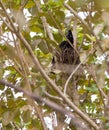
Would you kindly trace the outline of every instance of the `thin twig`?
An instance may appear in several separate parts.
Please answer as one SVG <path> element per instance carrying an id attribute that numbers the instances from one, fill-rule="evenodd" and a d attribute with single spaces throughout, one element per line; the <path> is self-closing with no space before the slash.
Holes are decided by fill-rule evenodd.
<path id="1" fill-rule="evenodd" d="M 63 99 L 59 97 L 55 96 L 54 96 L 50 94 L 46 91 L 44 91 L 44 94 L 50 98 L 53 99 L 61 101 L 63 101 Z"/>
<path id="2" fill-rule="evenodd" d="M 28 79 L 28 73 L 30 72 L 29 69 L 29 68 L 26 61 L 25 57 L 21 48 L 21 46 L 18 42 L 18 45 L 15 40 L 14 43 L 15 43 L 19 58 L 21 63 L 22 71 L 24 75 L 25 78 L 24 79 L 26 80 L 27 86 L 26 86 L 28 91 L 32 92 L 31 91 L 31 88 L 30 83 Z M 39 108 L 33 101 L 31 102 L 35 109 L 39 118 L 40 119 L 44 130 L 47 130 L 47 128 L 45 124 L 44 120 L 41 113 L 40 112 Z"/>
<path id="3" fill-rule="evenodd" d="M 93 30 L 87 23 L 87 22 L 84 21 L 73 8 L 72 8 L 65 2 L 64 1 L 64 6 L 72 13 L 73 13 L 75 17 L 79 20 L 80 20 L 80 22 L 84 24 L 84 25 L 95 38 L 96 39 L 96 43 L 99 43 L 97 44 L 100 49 L 102 52 L 103 53 L 105 54 L 101 46 L 101 44 L 99 44 L 100 42 Z M 72 0 L 71 0 L 72 2 L 74 1 Z"/>
<path id="4" fill-rule="evenodd" d="M 23 10 L 24 6 L 25 7 L 29 0 L 25 0 L 23 4 L 21 5 L 20 10 Z"/>
<path id="5" fill-rule="evenodd" d="M 65 2 L 64 1 L 64 6 L 72 12 L 70 13 L 73 13 L 75 17 L 79 19 L 85 26 L 85 28 L 86 26 L 89 31 L 91 31 L 91 30 L 87 23 L 80 17 L 76 11 L 72 8 Z"/>
<path id="6" fill-rule="evenodd" d="M 65 40 L 67 40 L 69 44 L 70 44 L 73 49 L 74 47 L 74 49 L 77 53 L 78 55 L 78 52 L 74 46 L 72 44 L 68 38 L 66 38 L 66 37 L 64 33 L 63 33 L 61 29 L 57 23 L 50 10 L 49 13 L 49 14 L 51 18 L 55 24 L 58 29 L 60 34 L 65 38 L 67 39 Z"/>
<path id="7" fill-rule="evenodd" d="M 77 51 L 77 21 L 78 20 L 74 19 L 73 30 L 74 41 L 73 45 L 74 43 L 74 47 Z"/>
<path id="8" fill-rule="evenodd" d="M 80 67 L 83 63 L 84 62 L 81 62 L 70 75 L 67 80 L 64 86 L 64 94 L 66 95 L 67 88 L 70 81 L 72 77 Z"/>
<path id="9" fill-rule="evenodd" d="M 41 18 L 43 25 L 45 28 L 47 32 L 50 39 L 54 41 L 54 38 L 51 31 L 49 27 L 49 24 L 48 24 L 46 19 L 43 15 Z M 42 11 L 40 7 L 40 2 L 38 0 L 34 0 L 35 3 L 38 10 L 38 12 L 40 12 L 41 14 Z"/>
<path id="10" fill-rule="evenodd" d="M 64 87 L 64 94 L 66 94 L 67 88 L 70 81 L 72 77 L 80 67 L 86 60 L 89 56 L 91 54 L 94 52 L 94 49 L 92 53 L 92 50 L 85 59 L 80 63 L 70 75 L 67 80 Z"/>
<path id="11" fill-rule="evenodd" d="M 0 16 L 1 19 L 7 27 L 13 32 L 14 31 L 12 27 L 6 22 L 6 19 L 5 21 L 1 15 Z"/>
<path id="12" fill-rule="evenodd" d="M 98 89 L 100 93 L 100 95 L 101 95 L 108 100 L 109 100 L 109 98 L 108 97 L 102 89 L 98 84 L 96 75 L 93 71 L 89 71 L 92 76 L 94 81 L 96 82 Z M 103 100 L 103 102 L 104 102 L 104 101 Z"/>
<path id="13" fill-rule="evenodd" d="M 10 23 L 10 24 L 12 27 L 15 33 L 16 31 L 17 33 L 17 30 L 13 23 L 13 22 L 6 10 L 6 9 L 1 0 L 0 0 L 0 4 L 3 10 L 6 15 L 6 16 L 8 19 Z"/>

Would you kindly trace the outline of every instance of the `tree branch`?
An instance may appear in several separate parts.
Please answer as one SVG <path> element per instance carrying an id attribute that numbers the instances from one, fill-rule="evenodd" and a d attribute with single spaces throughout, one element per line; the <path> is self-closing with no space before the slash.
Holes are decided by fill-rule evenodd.
<path id="1" fill-rule="evenodd" d="M 1 0 L 0 0 L 0 4 L 3 10 L 6 15 L 6 16 L 8 19 L 10 23 L 10 24 L 15 32 L 17 32 L 17 30 L 13 23 L 12 19 L 11 19 L 6 10 L 6 9 Z M 11 29 L 11 31 L 12 31 L 12 30 Z"/>
<path id="2" fill-rule="evenodd" d="M 80 17 L 76 11 L 72 8 L 65 2 L 64 1 L 64 5 L 69 11 L 70 9 L 70 12 L 74 14 L 74 16 L 80 20 L 87 28 L 90 32 L 91 30 L 87 23 Z"/>
<path id="3" fill-rule="evenodd" d="M 64 1 L 64 6 L 72 13 L 73 13 L 76 18 L 81 21 L 81 24 L 82 22 L 84 26 L 85 24 L 85 26 L 95 38 L 97 43 L 101 43 L 100 42 L 93 30 L 87 23 L 87 22 L 84 21 L 73 8 L 72 8 L 65 2 Z M 97 44 L 101 51 L 104 53 L 104 52 L 101 46 L 99 45 L 101 44 Z M 72 0 L 71 0 L 72 2 L 74 1 Z"/>
<path id="4" fill-rule="evenodd" d="M 65 101 L 69 106 L 73 108 L 75 112 L 79 115 L 92 126 L 97 130 L 99 129 L 99 125 L 98 127 L 97 124 L 92 120 L 75 105 L 72 101 L 68 98 L 67 97 L 59 88 L 53 81 L 53 80 L 50 79 L 40 64 L 38 60 L 35 56 L 29 44 L 26 40 L 21 33 L 22 32 L 17 31 L 13 24 L 11 19 L 7 13 L 6 10 L 3 5 L 1 1 L 0 2 L 1 6 L 2 4 L 2 9 L 3 9 L 10 22 L 10 23 L 13 28 L 15 33 L 25 46 L 28 51 L 30 54 L 36 67 L 37 67 L 45 80 L 52 86 L 55 91 L 59 93 L 59 94 Z M 36 97 L 33 96 L 32 98 L 35 98 L 36 101 L 37 100 L 44 102 L 49 105 L 50 105 L 52 104 L 43 99 L 39 97 L 38 96 L 37 99 L 36 98 Z M 25 92 L 25 94 L 31 97 L 32 96 L 27 92 Z M 52 106 L 57 109 L 57 108 L 53 102 Z M 2 84 L 6 85 L 7 84 L 3 84 L 5 83 L 1 81 L 1 85 Z M 20 91 L 22 92 L 21 88 L 20 90 L 18 88 L 18 91 Z M 57 110 L 61 112 L 62 108 L 61 110 Z M 7 86 L 8 85 L 9 85 L 8 83 Z"/>
<path id="5" fill-rule="evenodd" d="M 59 88 L 53 81 L 54 80 L 51 80 L 45 72 L 41 65 L 40 64 L 37 58 L 35 57 L 33 52 L 30 46 L 26 40 L 25 39 L 20 32 L 16 34 L 16 36 L 17 34 L 19 38 L 24 44 L 31 56 L 35 65 L 36 67 L 37 65 L 37 67 L 44 78 L 53 88 L 56 92 L 58 92 L 61 97 L 65 100 L 67 104 L 73 108 L 76 113 L 77 113 L 83 118 L 96 129 L 98 130 L 100 128 L 94 123 L 96 122 L 94 122 L 84 113 L 71 101 L 67 98 L 67 96 L 63 93 L 62 92 Z"/>
<path id="6" fill-rule="evenodd" d="M 55 96 L 54 96 L 50 94 L 46 91 L 44 91 L 44 94 L 50 98 L 53 99 L 61 101 L 63 101 L 63 99 L 59 97 Z"/>
<path id="7" fill-rule="evenodd" d="M 24 90 L 20 87 L 14 86 L 14 85 L 7 82 L 3 80 L 0 80 L 0 84 L 6 86 L 10 87 L 18 91 L 19 92 L 21 92 L 26 95 L 30 98 L 38 102 L 40 102 L 44 103 L 48 106 L 57 111 L 63 114 L 64 115 L 68 115 L 72 120 L 73 125 L 78 126 L 82 129 L 80 130 L 91 130 L 89 126 L 85 124 L 82 124 L 82 121 L 78 119 L 78 117 L 73 114 L 72 113 L 61 106 L 55 103 L 50 101 L 50 100 L 45 99 L 40 96 L 35 94 L 35 95 L 32 93 L 28 92 Z"/>
<path id="8" fill-rule="evenodd" d="M 75 69 L 70 75 L 67 80 L 64 87 L 64 94 L 66 94 L 67 88 L 70 81 L 72 77 L 80 67 L 81 70 L 81 66 L 91 54 L 93 54 L 95 50 L 91 50 L 91 51 L 87 56 Z"/>
<path id="9" fill-rule="evenodd" d="M 43 15 L 41 18 L 43 25 L 45 28 L 47 32 L 50 39 L 54 41 L 54 38 L 48 24 L 46 19 Z M 34 0 L 35 3 L 38 10 L 38 12 L 40 12 L 41 14 L 42 10 L 40 8 L 40 2 L 38 0 Z"/>
<path id="10" fill-rule="evenodd" d="M 5 21 L 1 15 L 0 16 L 1 19 L 7 27 L 13 32 L 14 31 L 12 27 L 6 22 L 6 19 Z"/>
<path id="11" fill-rule="evenodd" d="M 66 94 L 67 88 L 70 81 L 72 77 L 81 66 L 83 63 L 82 61 L 74 70 L 70 75 L 67 80 L 64 86 L 64 94 Z"/>

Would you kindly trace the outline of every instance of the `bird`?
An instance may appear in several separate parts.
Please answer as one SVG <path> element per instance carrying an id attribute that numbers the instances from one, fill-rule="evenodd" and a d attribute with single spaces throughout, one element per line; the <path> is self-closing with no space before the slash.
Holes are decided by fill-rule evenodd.
<path id="1" fill-rule="evenodd" d="M 77 52 L 74 48 L 73 46 L 74 42 L 74 38 L 71 30 L 70 28 L 67 32 L 66 36 L 66 40 L 62 41 L 59 45 L 60 51 L 55 51 L 55 55 L 54 55 L 52 60 L 52 64 L 59 63 L 64 64 L 68 64 L 73 65 L 71 64 L 76 65 L 80 63 L 80 61 L 79 54 Z"/>

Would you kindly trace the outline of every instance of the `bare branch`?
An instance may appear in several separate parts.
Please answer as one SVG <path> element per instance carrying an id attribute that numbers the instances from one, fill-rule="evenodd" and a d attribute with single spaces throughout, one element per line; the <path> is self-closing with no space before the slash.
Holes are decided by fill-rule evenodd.
<path id="1" fill-rule="evenodd" d="M 70 81 L 72 77 L 81 66 L 83 63 L 82 61 L 74 70 L 70 75 L 67 80 L 64 87 L 64 94 L 66 94 L 67 88 Z"/>
<path id="2" fill-rule="evenodd" d="M 63 99 L 59 97 L 55 96 L 54 96 L 50 94 L 46 91 L 44 91 L 44 94 L 50 98 L 53 99 L 61 101 L 63 101 Z"/>
<path id="3" fill-rule="evenodd" d="M 64 34 L 59 26 L 56 21 L 51 12 L 50 10 L 49 13 L 49 14 L 51 18 L 55 24 L 58 29 L 60 34 L 64 37 L 65 37 L 68 42 L 72 47 L 73 48 L 74 48 L 78 55 L 78 51 L 76 49 L 69 40 L 69 39 L 66 38 L 65 34 Z"/>
<path id="4" fill-rule="evenodd" d="M 64 1 L 64 6 L 71 11 L 71 14 L 72 12 L 75 16 L 77 18 L 86 26 L 89 31 L 91 31 L 91 30 L 87 23 L 80 17 L 76 11 L 72 8 L 65 2 Z"/>
<path id="5" fill-rule="evenodd" d="M 46 19 L 43 15 L 41 18 L 43 25 L 45 28 L 47 32 L 50 39 L 54 41 L 54 38 L 51 31 L 49 27 L 49 24 L 48 24 Z M 42 11 L 40 8 L 40 2 L 38 0 L 34 0 L 34 1 L 39 12 L 43 12 Z"/>
<path id="6" fill-rule="evenodd" d="M 5 21 L 1 15 L 0 16 L 1 19 L 7 27 L 13 32 L 14 32 L 13 28 L 6 22 L 6 19 Z"/>
<path id="7" fill-rule="evenodd" d="M 95 67 L 93 65 L 90 70 L 90 67 L 88 67 L 88 69 L 91 76 L 92 74 L 93 79 L 96 83 L 99 91 L 100 92 L 100 96 L 101 95 L 108 100 L 109 100 L 109 98 L 108 97 L 102 89 L 103 88 L 99 86 L 97 80 L 97 78 L 95 72 L 92 71 L 92 67 L 94 71 Z M 104 102 L 104 101 L 103 100 L 103 102 Z"/>
<path id="8" fill-rule="evenodd" d="M 78 20 L 74 19 L 73 30 L 74 41 L 73 45 L 74 43 L 74 48 L 77 49 L 77 21 Z"/>
<path id="9" fill-rule="evenodd" d="M 6 16 L 8 19 L 14 31 L 17 32 L 17 30 L 12 21 L 12 20 L 6 10 L 6 9 L 1 0 L 0 0 L 0 4 L 3 10 L 6 15 Z M 12 31 L 12 30 L 11 29 L 11 31 Z"/>
<path id="10" fill-rule="evenodd" d="M 70 81 L 72 77 L 76 72 L 82 65 L 90 55 L 91 53 L 92 55 L 95 50 L 92 50 L 89 54 L 83 61 L 83 62 L 80 63 L 70 75 L 67 80 L 64 87 L 64 94 L 66 94 L 67 88 Z"/>
<path id="11" fill-rule="evenodd" d="M 24 10 L 23 9 L 26 5 L 28 2 L 28 0 L 25 0 L 23 4 L 21 5 L 20 10 Z"/>
<path id="12" fill-rule="evenodd" d="M 75 17 L 79 20 L 81 20 L 79 21 L 85 25 L 85 26 L 95 38 L 96 39 L 96 43 L 100 43 L 100 42 L 93 30 L 87 23 L 87 22 L 84 21 L 73 8 L 72 8 L 65 2 L 64 1 L 64 6 L 72 13 L 73 13 Z M 101 44 L 97 44 L 101 51 L 105 54 L 101 46 L 99 45 Z M 72 1 L 73 0 L 71 0 L 71 1 Z"/>

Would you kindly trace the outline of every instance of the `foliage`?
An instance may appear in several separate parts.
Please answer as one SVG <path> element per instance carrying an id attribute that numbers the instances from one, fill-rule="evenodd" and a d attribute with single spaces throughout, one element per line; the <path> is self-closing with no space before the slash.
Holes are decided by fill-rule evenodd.
<path id="1" fill-rule="evenodd" d="M 77 121 L 79 125 L 78 127 L 75 122 L 71 121 L 67 122 L 68 118 L 65 114 L 61 114 L 52 107 L 48 106 L 42 102 L 35 101 L 26 95 L 19 92 L 14 89 L 9 87 L 5 85 L 0 84 L 0 125 L 1 129 L 6 130 L 12 130 L 16 129 L 21 130 L 25 129 L 30 130 L 43 130 L 41 129 L 48 130 L 46 129 L 53 130 L 59 129 L 74 130 L 78 130 L 81 125 L 81 130 L 84 129 L 81 122 L 84 122 L 86 126 L 89 130 L 96 129 L 100 127 L 101 130 L 109 129 L 109 122 L 108 115 L 109 117 L 108 107 L 109 101 L 108 97 L 109 83 L 108 75 L 109 71 L 108 59 L 109 49 L 109 7 L 108 0 L 70 0 L 66 1 L 62 0 L 44 0 L 40 2 L 39 0 L 0 0 L 0 78 L 18 87 L 20 87 L 24 90 L 34 94 L 39 95 L 44 98 L 56 103 L 58 106 L 62 106 L 66 111 L 71 111 Z M 59 51 L 59 45 L 61 41 L 66 39 L 65 32 L 69 27 L 73 30 L 74 36 L 76 43 L 75 48 L 78 52 L 80 56 L 81 63 L 83 67 L 84 74 L 79 76 L 73 75 L 71 81 L 67 81 L 70 75 L 56 70 L 55 69 L 53 73 L 51 69 L 51 64 L 54 53 L 55 50 Z M 93 123 L 89 123 L 87 119 L 81 118 L 79 117 L 84 117 L 76 111 L 72 111 L 73 107 L 63 98 L 63 96 L 54 89 L 52 84 L 46 77 L 41 70 L 40 65 L 42 66 L 43 71 L 45 71 L 47 76 L 54 81 L 58 88 L 66 98 L 76 105 L 79 110 L 80 110 L 93 121 Z M 37 58 L 40 64 L 39 66 L 35 64 L 34 57 Z M 29 49 L 26 45 L 24 39 L 27 42 L 33 53 L 30 53 Z M 65 95 L 65 85 L 67 90 Z M 97 125 L 94 128 L 94 123 Z M 32 54 L 35 56 L 32 58 Z"/>

